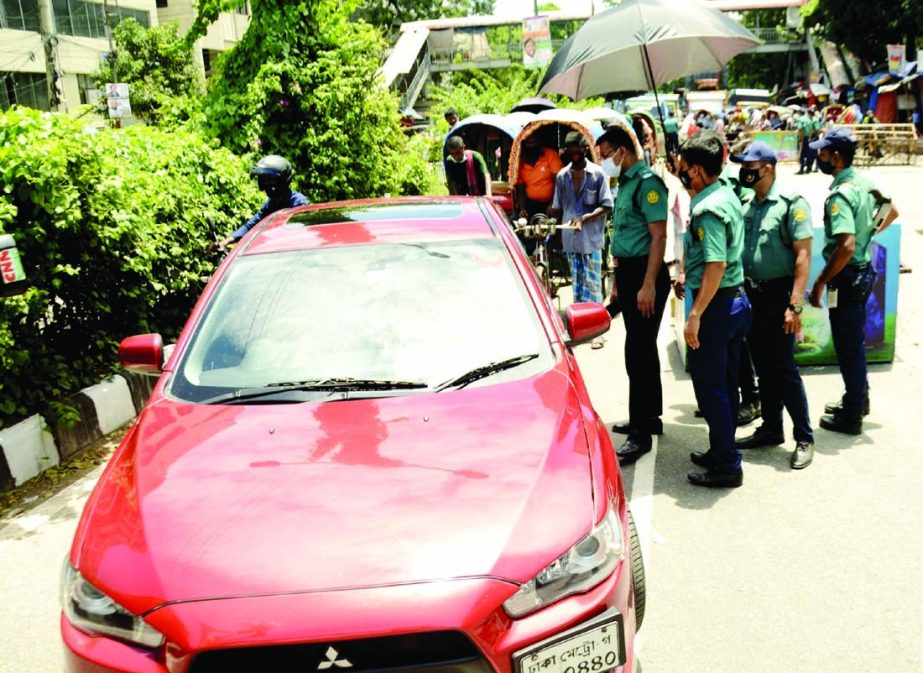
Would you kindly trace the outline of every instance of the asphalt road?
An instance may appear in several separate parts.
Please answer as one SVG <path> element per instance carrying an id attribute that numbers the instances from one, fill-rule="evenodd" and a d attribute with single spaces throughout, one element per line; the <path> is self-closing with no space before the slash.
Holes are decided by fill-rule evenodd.
<path id="1" fill-rule="evenodd" d="M 666 429 L 654 452 L 623 472 L 644 544 L 648 583 L 648 613 L 638 641 L 644 673 L 790 673 L 861 672 L 918 673 L 923 670 L 923 620 L 920 608 L 923 603 L 923 491 L 920 487 L 923 459 L 917 435 L 923 400 L 923 310 L 917 298 L 923 295 L 923 203 L 919 200 L 923 168 L 896 167 L 871 170 L 874 179 L 895 197 L 903 221 L 902 260 L 915 271 L 901 276 L 896 360 L 893 364 L 871 366 L 872 408 L 863 436 L 849 437 L 818 430 L 815 463 L 799 473 L 788 468 L 792 437 L 785 447 L 746 452 L 744 487 L 733 490 L 703 490 L 686 483 L 689 451 L 705 448 L 705 424 L 693 417 L 694 401 L 691 383 L 680 365 L 668 320 L 661 333 Z M 25 513 L 0 523 L 0 673 L 58 673 L 63 663 L 58 632 L 58 578 L 83 502 L 99 470 Z M 627 385 L 621 352 L 624 329 L 616 323 L 603 350 L 577 349 L 597 411 L 608 424 L 627 417 Z M 824 403 L 837 398 L 843 389 L 837 369 L 828 367 L 803 370 L 812 414 L 816 422 Z M 818 214 L 830 179 L 821 175 L 793 176 L 787 166 L 781 170 L 785 184 L 803 190 Z"/>

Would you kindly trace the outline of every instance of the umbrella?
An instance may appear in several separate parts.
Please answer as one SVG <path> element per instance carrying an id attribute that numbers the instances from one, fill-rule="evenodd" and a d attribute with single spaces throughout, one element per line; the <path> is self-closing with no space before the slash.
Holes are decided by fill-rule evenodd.
<path id="1" fill-rule="evenodd" d="M 723 13 L 703 5 L 696 0 L 627 0 L 617 6 L 592 17 L 562 45 L 550 64 L 540 85 L 539 92 L 557 92 L 576 99 L 618 91 L 639 90 L 656 90 L 657 86 L 679 77 L 696 73 L 720 70 L 733 56 L 761 43 L 751 32 Z"/>

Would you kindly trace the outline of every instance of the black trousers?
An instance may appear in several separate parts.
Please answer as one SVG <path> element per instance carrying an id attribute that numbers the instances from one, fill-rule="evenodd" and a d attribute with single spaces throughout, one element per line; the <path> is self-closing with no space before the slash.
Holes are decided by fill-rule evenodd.
<path id="1" fill-rule="evenodd" d="M 671 285 L 666 265 L 662 263 L 655 281 L 655 295 L 654 314 L 650 317 L 641 316 L 637 303 L 637 294 L 642 287 L 648 264 L 648 256 L 618 258 L 615 270 L 615 280 L 626 331 L 625 348 L 625 363 L 629 381 L 629 424 L 638 433 L 648 435 L 652 433 L 652 422 L 663 414 L 663 401 L 660 366 L 657 342 L 660 326 Z"/>
<path id="2" fill-rule="evenodd" d="M 783 424 L 783 406 L 792 418 L 794 428 L 794 437 L 797 442 L 814 442 L 804 385 L 794 358 L 795 335 L 784 332 L 784 318 L 790 299 L 794 278 L 788 277 L 754 284 L 748 282 L 747 289 L 753 311 L 753 320 L 748 336 L 749 344 L 760 383 L 760 395 L 763 423 L 769 430 L 782 432 Z"/>
<path id="3" fill-rule="evenodd" d="M 740 396 L 739 399 L 741 405 L 751 405 L 756 403 L 760 398 L 760 393 L 757 378 L 757 373 L 754 368 L 754 363 L 751 351 L 746 338 L 741 345 L 738 378 L 738 383 Z"/>
<path id="4" fill-rule="evenodd" d="M 828 288 L 838 290 L 837 307 L 829 310 L 832 338 L 845 388 L 843 406 L 848 415 L 861 416 L 868 393 L 868 386 L 865 333 L 866 313 L 866 305 L 877 273 L 870 264 L 860 266 L 848 265 L 828 284 Z"/>

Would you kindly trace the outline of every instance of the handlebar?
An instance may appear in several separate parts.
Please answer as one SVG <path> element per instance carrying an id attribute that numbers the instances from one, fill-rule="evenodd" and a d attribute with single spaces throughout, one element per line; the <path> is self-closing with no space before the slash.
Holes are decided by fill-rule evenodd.
<path id="1" fill-rule="evenodd" d="M 558 224 L 554 218 L 549 218 L 544 215 L 539 213 L 532 216 L 528 222 L 525 217 L 517 219 L 514 231 L 518 233 L 522 233 L 524 237 L 528 239 L 535 238 L 544 238 L 555 233 L 555 231 L 568 229 L 575 230 L 579 230 L 580 226 L 572 224 Z"/>

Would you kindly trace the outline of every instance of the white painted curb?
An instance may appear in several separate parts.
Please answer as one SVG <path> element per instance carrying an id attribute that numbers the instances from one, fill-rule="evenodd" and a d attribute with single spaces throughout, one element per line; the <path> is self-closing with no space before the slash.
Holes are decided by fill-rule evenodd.
<path id="1" fill-rule="evenodd" d="M 86 388 L 81 391 L 92 400 L 96 409 L 100 432 L 105 435 L 119 428 L 136 416 L 136 412 L 126 379 L 120 376 L 116 376 L 93 386 Z"/>
<path id="2" fill-rule="evenodd" d="M 42 416 L 36 414 L 13 426 L 0 430 L 0 447 L 14 485 L 18 487 L 27 481 L 37 476 L 45 470 L 59 463 L 59 455 L 50 429 Z"/>

